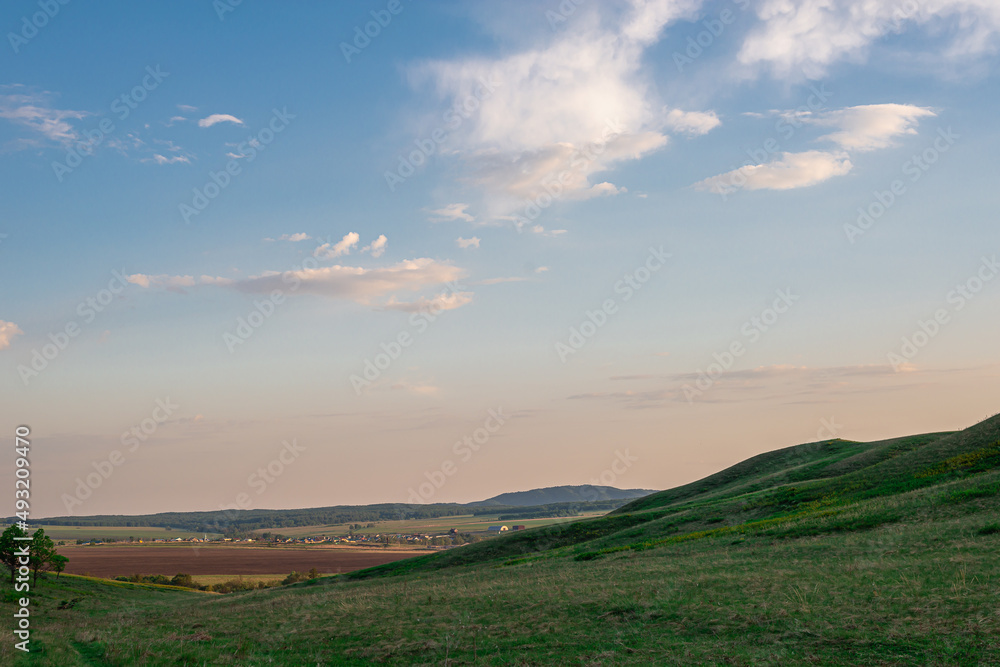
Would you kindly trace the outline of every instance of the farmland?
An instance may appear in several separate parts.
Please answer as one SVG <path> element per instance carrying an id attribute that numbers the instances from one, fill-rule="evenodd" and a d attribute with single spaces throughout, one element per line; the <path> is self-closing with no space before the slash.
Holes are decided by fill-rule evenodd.
<path id="1" fill-rule="evenodd" d="M 299 548 L 177 544 L 166 544 L 157 546 L 133 545 L 63 546 L 58 551 L 69 558 L 67 573 L 111 578 L 136 574 L 159 574 L 170 576 L 179 573 L 195 575 L 272 575 L 316 568 L 321 574 L 336 574 L 387 563 L 425 553 L 404 550 L 313 547 Z"/>
<path id="2" fill-rule="evenodd" d="M 127 540 L 131 537 L 137 540 L 150 541 L 154 539 L 172 540 L 176 538 L 189 539 L 194 537 L 211 539 L 222 536 L 218 534 L 196 532 L 155 527 L 97 526 L 78 526 L 40 525 L 49 537 L 55 541 L 98 540 L 110 539 L 115 540 Z"/>
<path id="3" fill-rule="evenodd" d="M 380 533 L 399 534 L 424 534 L 431 535 L 447 533 L 451 528 L 463 532 L 485 532 L 489 526 L 501 523 L 508 526 L 521 525 L 531 528 L 578 520 L 595 518 L 605 513 L 586 513 L 575 517 L 556 517 L 516 520 L 500 522 L 497 515 L 463 515 L 424 519 L 416 519 L 376 522 L 374 527 L 365 527 L 351 531 L 348 524 L 304 526 L 255 531 L 259 534 L 265 532 L 279 533 L 287 537 L 301 537 L 317 535 L 342 535 L 352 532 L 357 534 L 372 535 Z"/>

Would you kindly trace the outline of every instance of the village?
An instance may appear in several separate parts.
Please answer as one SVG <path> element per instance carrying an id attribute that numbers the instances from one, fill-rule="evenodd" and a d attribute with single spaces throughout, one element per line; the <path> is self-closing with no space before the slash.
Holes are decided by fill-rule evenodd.
<path id="1" fill-rule="evenodd" d="M 510 532 L 525 530 L 526 525 L 489 525 L 486 530 L 470 531 L 459 531 L 456 527 L 439 534 L 417 533 L 362 533 L 352 532 L 340 535 L 307 535 L 290 537 L 275 533 L 264 532 L 255 537 L 247 536 L 238 537 L 210 536 L 206 534 L 202 536 L 141 538 L 131 537 L 98 537 L 74 540 L 77 545 L 143 544 L 177 544 L 182 543 L 272 546 L 289 545 L 332 545 L 389 548 L 395 546 L 438 548 L 450 548 L 472 543 Z"/>

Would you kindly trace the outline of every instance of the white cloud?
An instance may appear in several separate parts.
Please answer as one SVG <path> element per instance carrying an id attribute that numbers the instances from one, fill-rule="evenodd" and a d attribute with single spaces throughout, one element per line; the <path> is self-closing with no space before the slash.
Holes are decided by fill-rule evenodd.
<path id="1" fill-rule="evenodd" d="M 916 134 L 916 127 L 919 118 L 936 115 L 932 110 L 911 105 L 891 104 L 877 104 L 851 107 L 827 112 L 812 118 L 808 117 L 801 119 L 808 123 L 824 126 L 833 126 L 841 129 L 821 138 L 838 144 L 846 150 L 867 151 L 889 147 L 894 137 L 906 134 Z"/>
<path id="2" fill-rule="evenodd" d="M 15 323 L 7 321 L 0 320 L 0 350 L 10 347 L 12 341 L 15 336 L 24 334 L 23 332 Z"/>
<path id="3" fill-rule="evenodd" d="M 152 158 L 145 158 L 140 161 L 145 162 L 154 162 L 160 165 L 178 163 L 190 163 L 190 159 L 188 157 L 179 155 L 168 158 L 160 154 L 154 154 Z"/>
<path id="4" fill-rule="evenodd" d="M 182 276 L 162 274 L 154 275 L 136 274 L 126 276 L 127 281 L 141 287 L 146 288 L 153 286 L 157 287 L 172 288 L 192 287 L 198 283 L 193 276 L 187 275 Z"/>
<path id="5" fill-rule="evenodd" d="M 931 109 L 904 104 L 877 104 L 851 107 L 817 113 L 807 112 L 793 112 L 796 123 L 838 129 L 818 139 L 836 144 L 840 150 L 828 151 L 784 152 L 768 163 L 745 166 L 696 183 L 694 188 L 725 195 L 740 189 L 770 189 L 779 190 L 807 187 L 850 172 L 853 166 L 848 152 L 864 152 L 892 146 L 894 137 L 916 134 L 916 128 L 920 118 L 937 115 Z"/>
<path id="6" fill-rule="evenodd" d="M 430 286 L 441 285 L 458 280 L 466 274 L 463 269 L 427 258 L 420 258 L 401 262 L 387 267 L 370 269 L 338 265 L 315 269 L 306 269 L 281 273 L 268 273 L 237 282 L 236 287 L 242 291 L 264 293 L 273 289 L 292 290 L 292 285 L 298 285 L 293 291 L 351 300 L 365 304 L 372 304 L 379 298 L 393 295 L 398 292 L 415 292 Z"/>
<path id="7" fill-rule="evenodd" d="M 313 256 L 323 259 L 330 259 L 349 254 L 351 249 L 359 243 L 360 237 L 356 232 L 350 232 L 343 237 L 342 240 L 334 244 L 327 242 L 317 247 L 313 252 Z"/>
<path id="8" fill-rule="evenodd" d="M 91 114 L 85 112 L 57 109 L 52 106 L 53 94 L 45 92 L 41 93 L 30 92 L 23 85 L 0 86 L 0 117 L 33 133 L 39 135 L 48 141 L 65 144 L 78 140 L 78 135 L 70 121 L 83 119 Z M 38 139 L 30 139 L 22 143 L 26 146 L 38 145 Z"/>
<path id="9" fill-rule="evenodd" d="M 411 71 L 411 81 L 418 85 L 428 80 L 442 96 L 458 104 L 478 99 L 477 110 L 452 132 L 443 152 L 465 160 L 468 174 L 463 183 L 474 186 L 484 199 L 483 215 L 492 220 L 508 219 L 530 199 L 547 195 L 543 186 L 565 173 L 556 198 L 581 199 L 612 192 L 613 184 L 594 191 L 591 177 L 627 160 L 635 160 L 666 145 L 660 104 L 653 104 L 641 67 L 644 50 L 658 39 L 665 26 L 682 18 L 694 18 L 702 0 L 632 0 L 623 15 L 599 16 L 599 12 L 609 13 L 609 6 L 580 7 L 569 22 L 545 44 L 496 58 L 474 57 L 427 63 Z"/>
<path id="10" fill-rule="evenodd" d="M 703 180 L 695 184 L 696 189 L 721 194 L 727 194 L 740 189 L 752 190 L 763 189 L 783 190 L 810 186 L 849 172 L 853 166 L 846 153 L 831 153 L 820 151 L 808 151 L 801 153 L 783 153 L 776 159 L 764 164 L 745 166 L 729 172 Z"/>
<path id="11" fill-rule="evenodd" d="M 841 60 L 864 62 L 873 43 L 886 36 L 903 32 L 914 26 L 923 26 L 937 43 L 939 35 L 948 35 L 953 39 L 933 55 L 959 59 L 995 52 L 1000 31 L 1000 2 L 989 0 L 761 0 L 753 3 L 761 23 L 748 33 L 738 54 L 738 61 L 752 70 L 767 67 L 780 77 L 803 76 L 815 79 L 823 77 L 829 66 Z M 947 19 L 950 30 L 942 30 Z"/>
<path id="12" fill-rule="evenodd" d="M 384 253 L 387 246 L 387 237 L 384 235 L 379 235 L 379 237 L 366 246 L 362 248 L 361 252 L 369 252 L 373 258 L 378 258 Z"/>
<path id="13" fill-rule="evenodd" d="M 697 136 L 706 134 L 722 123 L 714 112 L 685 112 L 678 109 L 673 109 L 666 116 L 665 125 L 671 130 L 692 136 Z"/>
<path id="14" fill-rule="evenodd" d="M 475 222 L 475 217 L 465 211 L 469 204 L 457 203 L 453 203 L 442 208 L 428 211 L 434 216 L 432 220 L 436 222 L 458 220 L 462 220 L 468 222 Z"/>
<path id="15" fill-rule="evenodd" d="M 456 243 L 459 248 L 466 249 L 472 247 L 479 248 L 480 246 L 481 239 L 474 236 L 468 239 L 460 237 L 456 239 Z"/>
<path id="16" fill-rule="evenodd" d="M 156 287 L 176 290 L 197 285 L 218 285 L 232 288 L 245 293 L 268 294 L 274 290 L 279 290 L 286 294 L 310 294 L 353 301 L 358 303 L 395 310 L 418 310 L 422 307 L 444 310 L 454 309 L 470 302 L 473 293 L 449 291 L 430 298 L 421 298 L 412 303 L 399 301 L 396 295 L 400 293 L 415 293 L 424 289 L 453 284 L 467 274 L 464 269 L 428 258 L 419 258 L 400 262 L 386 267 L 370 269 L 338 265 L 314 269 L 305 269 L 282 272 L 271 271 L 240 280 L 204 275 L 196 279 L 192 276 L 181 276 L 134 274 L 125 277 L 129 282 L 145 288 Z"/>
<path id="17" fill-rule="evenodd" d="M 228 114 L 213 114 L 198 120 L 198 126 L 204 128 L 210 127 L 218 123 L 225 122 L 233 123 L 239 125 L 244 125 L 243 121 L 236 117 Z"/>
<path id="18" fill-rule="evenodd" d="M 186 113 L 190 113 L 196 111 L 197 111 L 197 107 L 189 105 L 181 104 L 177 104 L 176 107 L 181 111 Z"/>
<path id="19" fill-rule="evenodd" d="M 281 235 L 277 240 L 279 241 L 298 242 L 312 239 L 311 236 L 303 232 L 298 232 L 300 233 L 286 234 Z M 274 242 L 276 239 L 268 237 L 263 240 L 269 242 Z"/>
<path id="20" fill-rule="evenodd" d="M 558 197 L 565 200 L 586 200 L 597 196 L 614 195 L 626 190 L 608 182 L 593 184 L 591 177 L 623 161 L 637 159 L 666 145 L 669 139 L 665 135 L 652 131 L 633 133 L 621 133 L 612 122 L 601 135 L 602 139 L 583 146 L 566 143 L 553 144 L 535 150 L 523 151 L 514 159 L 507 153 L 480 154 L 475 157 L 474 172 L 467 178 L 491 194 L 494 213 L 498 215 L 517 211 L 528 202 L 543 197 Z"/>
<path id="21" fill-rule="evenodd" d="M 412 313 L 420 312 L 427 313 L 433 313 L 456 309 L 472 302 L 473 292 L 443 292 L 430 298 L 421 298 L 411 302 L 399 302 L 391 298 L 382 308 L 389 310 L 397 310 Z"/>

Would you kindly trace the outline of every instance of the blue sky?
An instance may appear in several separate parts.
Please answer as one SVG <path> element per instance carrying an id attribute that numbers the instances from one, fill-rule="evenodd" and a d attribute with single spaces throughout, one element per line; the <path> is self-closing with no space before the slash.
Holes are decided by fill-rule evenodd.
<path id="1" fill-rule="evenodd" d="M 1000 10 L 989 0 L 823 0 L 456 3 L 452 2 L 232 3 L 224 1 L 162 4 L 11 2 L 0 13 L 5 40 L 0 81 L 0 370 L 4 433 L 24 423 L 32 428 L 35 515 L 477 500 L 509 490 L 597 481 L 623 487 L 663 488 L 687 482 L 761 451 L 831 437 L 866 439 L 962 427 L 996 411 L 998 272 L 996 70 Z M 292 461 L 279 453 L 293 439 L 302 450 Z M 263 490 L 247 480 L 271 466 Z"/>

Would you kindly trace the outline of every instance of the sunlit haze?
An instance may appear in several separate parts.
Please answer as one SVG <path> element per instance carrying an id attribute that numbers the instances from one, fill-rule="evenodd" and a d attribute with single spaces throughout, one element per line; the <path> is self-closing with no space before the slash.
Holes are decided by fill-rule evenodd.
<path id="1" fill-rule="evenodd" d="M 692 481 L 763 451 L 830 438 L 865 440 L 964 428 L 996 411 L 1000 252 L 996 73 L 1000 4 L 991 0 L 871 1 L 863 14 L 843 3 L 814 0 L 664 0 L 473 3 L 395 0 L 354 3 L 220 2 L 64 3 L 40 27 L 31 21 L 38 2 L 4 3 L 0 88 L 0 398 L 5 439 L 22 423 L 32 429 L 32 516 L 469 501 L 536 487 L 587 484 L 659 490 Z M 13 454 L 0 459 L 1 476 L 14 486 Z"/>

